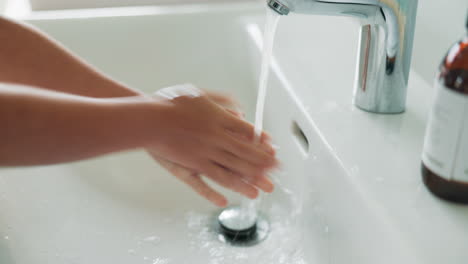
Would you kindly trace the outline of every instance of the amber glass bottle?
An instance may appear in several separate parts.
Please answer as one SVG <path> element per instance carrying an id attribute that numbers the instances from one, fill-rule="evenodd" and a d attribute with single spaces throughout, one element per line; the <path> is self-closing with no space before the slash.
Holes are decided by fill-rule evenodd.
<path id="1" fill-rule="evenodd" d="M 468 20 L 467 23 L 467 33 L 465 37 L 451 48 L 441 64 L 439 74 L 436 81 L 436 92 L 427 128 L 422 159 L 422 174 L 424 182 L 431 192 L 441 198 L 454 202 L 468 204 Z"/>

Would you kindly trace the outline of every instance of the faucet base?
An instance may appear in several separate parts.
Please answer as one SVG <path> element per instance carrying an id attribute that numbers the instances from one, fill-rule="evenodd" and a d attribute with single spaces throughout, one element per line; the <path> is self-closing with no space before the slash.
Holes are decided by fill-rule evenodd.
<path id="1" fill-rule="evenodd" d="M 373 114 L 388 115 L 397 115 L 405 113 L 406 110 L 405 109 L 396 111 L 383 111 L 371 110 L 364 107 L 362 107 L 356 104 L 353 105 L 360 110 Z"/>
<path id="2" fill-rule="evenodd" d="M 268 6 L 279 14 L 287 14 L 284 9 L 293 13 L 328 15 L 337 16 L 348 16 L 358 18 L 361 22 L 360 40 L 355 85 L 354 102 L 359 108 L 369 112 L 383 114 L 396 114 L 404 112 L 409 78 L 418 0 L 303 0 L 268 0 Z"/>

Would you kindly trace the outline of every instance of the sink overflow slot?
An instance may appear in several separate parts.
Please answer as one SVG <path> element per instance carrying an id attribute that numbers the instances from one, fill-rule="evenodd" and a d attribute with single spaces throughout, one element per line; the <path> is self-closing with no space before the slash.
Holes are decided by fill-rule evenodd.
<path id="1" fill-rule="evenodd" d="M 300 147 L 303 151 L 304 152 L 303 154 L 307 156 L 309 151 L 309 141 L 301 128 L 296 121 L 293 121 L 292 127 L 292 131 L 297 142 Z"/>

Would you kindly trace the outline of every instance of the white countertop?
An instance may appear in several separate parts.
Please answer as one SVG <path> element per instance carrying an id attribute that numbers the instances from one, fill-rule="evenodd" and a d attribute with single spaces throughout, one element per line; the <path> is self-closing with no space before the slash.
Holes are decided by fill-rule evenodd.
<path id="1" fill-rule="evenodd" d="M 431 105 L 433 88 L 412 70 L 408 92 L 407 111 L 402 115 L 378 115 L 362 111 L 353 106 L 352 100 L 354 73 L 358 40 L 358 25 L 346 18 L 312 17 L 294 15 L 282 18 L 276 38 L 275 57 L 277 70 L 282 73 L 307 113 L 330 147 L 335 157 L 347 172 L 348 180 L 358 187 L 361 194 L 378 214 L 403 238 L 423 263 L 466 263 L 468 259 L 468 207 L 445 202 L 430 194 L 423 183 L 420 170 L 421 158 L 426 122 Z"/>

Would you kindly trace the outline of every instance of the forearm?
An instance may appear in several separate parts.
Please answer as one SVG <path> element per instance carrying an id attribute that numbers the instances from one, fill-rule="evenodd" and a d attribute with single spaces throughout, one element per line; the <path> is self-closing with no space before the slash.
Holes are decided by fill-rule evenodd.
<path id="1" fill-rule="evenodd" d="M 0 86 L 0 139 L 0 166 L 32 165 L 49 164 L 79 160 L 112 152 L 143 147 L 148 137 L 142 133 L 149 133 L 148 127 L 143 127 L 149 123 L 145 119 L 146 108 L 141 107 L 146 104 L 147 99 L 120 100 L 120 101 L 89 98 L 43 91 L 36 89 L 17 87 L 4 88 Z"/>
<path id="2" fill-rule="evenodd" d="M 62 46 L 45 35 L 32 27 L 0 17 L 0 61 L 0 82 L 16 83 L 79 95 L 99 98 L 132 96 L 140 94 L 139 91 L 133 90 L 126 86 L 111 79 L 98 71 L 68 51 Z"/>

